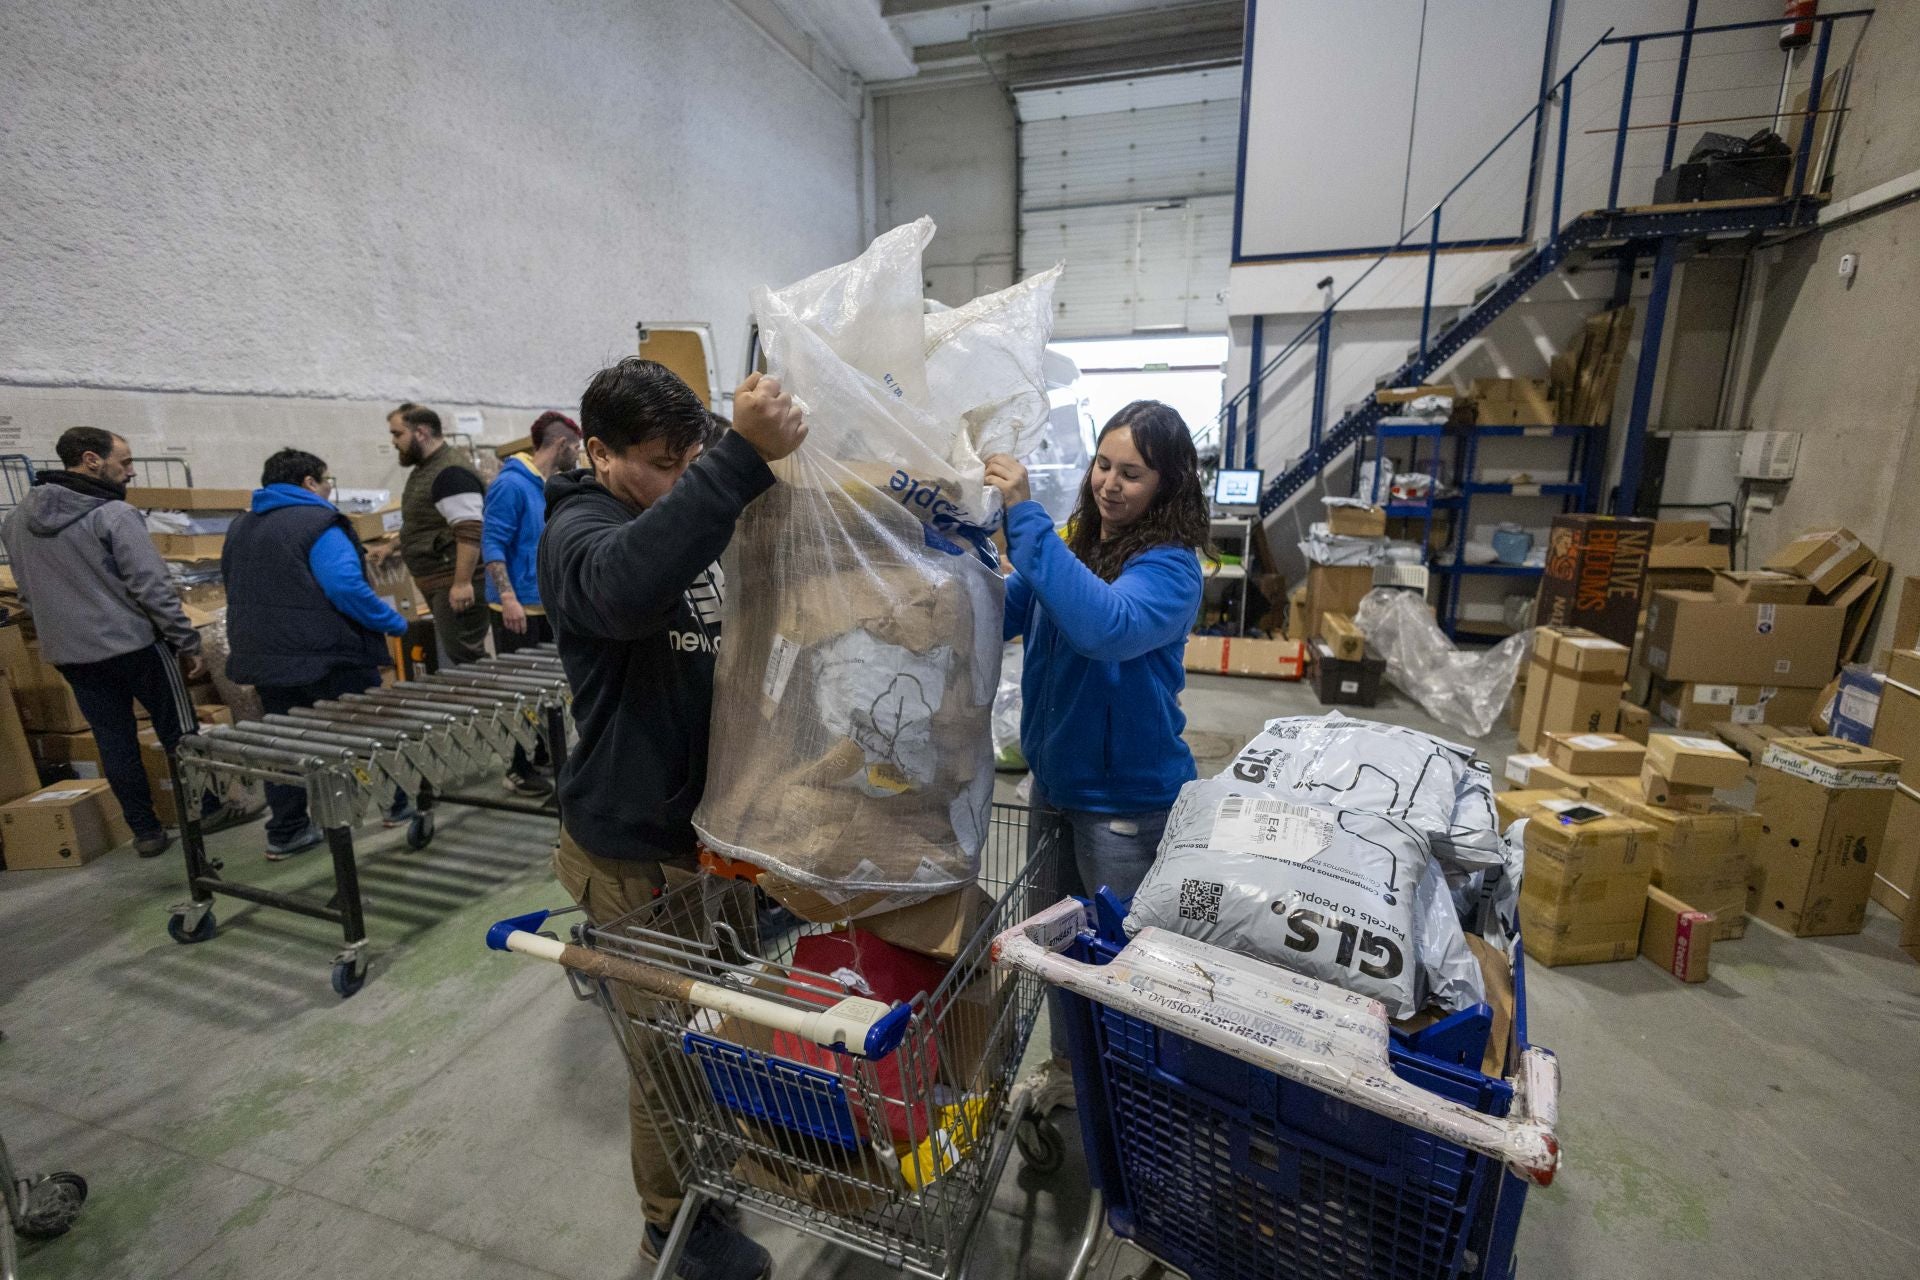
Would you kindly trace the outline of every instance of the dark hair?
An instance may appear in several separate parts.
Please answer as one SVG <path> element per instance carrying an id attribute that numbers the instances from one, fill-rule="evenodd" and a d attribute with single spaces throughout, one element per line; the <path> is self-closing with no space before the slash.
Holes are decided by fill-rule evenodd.
<path id="1" fill-rule="evenodd" d="M 328 471 L 325 462 L 315 455 L 289 447 L 284 448 L 270 456 L 264 464 L 261 482 L 262 487 L 278 484 L 298 486 L 306 479 L 322 480 Z"/>
<path id="2" fill-rule="evenodd" d="M 533 423 L 529 433 L 533 449 L 537 450 L 549 443 L 556 429 L 562 429 L 577 437 L 580 433 L 580 427 L 572 418 L 556 411 L 548 411 L 541 414 Z"/>
<path id="3" fill-rule="evenodd" d="M 1130 430 L 1135 447 L 1147 465 L 1158 473 L 1159 485 L 1143 516 L 1110 540 L 1102 537 L 1100 516 L 1093 500 L 1092 463 L 1083 480 L 1069 525 L 1068 544 L 1073 553 L 1102 579 L 1112 583 L 1130 558 L 1152 547 L 1169 544 L 1199 551 L 1208 547 L 1208 507 L 1191 432 L 1176 410 L 1159 401 L 1141 400 L 1124 406 L 1101 428 L 1100 441 L 1122 427 Z"/>
<path id="4" fill-rule="evenodd" d="M 388 414 L 389 418 L 397 414 L 408 427 L 426 427 L 435 438 L 443 435 L 441 419 L 436 412 L 426 407 L 408 402 L 400 405 Z"/>
<path id="5" fill-rule="evenodd" d="M 709 429 L 704 441 L 705 446 L 710 448 L 720 440 L 727 432 L 731 430 L 732 424 L 730 419 L 718 413 L 709 413 Z"/>
<path id="6" fill-rule="evenodd" d="M 707 441 L 712 419 L 707 407 L 684 381 L 663 364 L 632 355 L 596 374 L 581 397 L 581 423 L 585 439 L 600 439 L 614 452 L 621 453 L 636 444 L 659 439 L 678 454 Z"/>
<path id="7" fill-rule="evenodd" d="M 114 442 L 123 438 L 116 434 L 97 427 L 77 426 L 68 429 L 60 436 L 56 444 L 56 452 L 63 465 L 70 469 L 79 466 L 87 453 L 92 452 L 105 459 L 111 454 Z"/>

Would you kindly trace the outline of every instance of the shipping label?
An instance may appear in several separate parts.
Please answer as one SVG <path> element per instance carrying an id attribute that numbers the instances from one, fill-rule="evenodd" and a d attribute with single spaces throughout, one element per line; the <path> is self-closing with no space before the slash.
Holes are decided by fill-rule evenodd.
<path id="1" fill-rule="evenodd" d="M 1323 813 L 1275 799 L 1232 795 L 1224 798 L 1218 804 L 1209 847 L 1213 852 L 1246 853 L 1293 862 L 1305 862 L 1325 851 L 1333 838 L 1333 824 Z"/>

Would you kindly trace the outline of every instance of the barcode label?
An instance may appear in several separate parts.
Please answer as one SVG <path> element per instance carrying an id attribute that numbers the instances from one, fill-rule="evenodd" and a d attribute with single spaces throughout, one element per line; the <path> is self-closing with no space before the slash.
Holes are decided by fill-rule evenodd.
<path id="1" fill-rule="evenodd" d="M 1306 862 L 1324 851 L 1332 841 L 1333 823 L 1315 810 L 1274 799 L 1259 797 L 1230 796 L 1219 801 L 1209 847 L 1214 852 L 1251 854 L 1293 862 Z"/>
<path id="2" fill-rule="evenodd" d="M 775 634 L 763 678 L 763 693 L 773 704 L 778 704 L 781 700 L 799 654 L 800 646 L 781 635 Z"/>

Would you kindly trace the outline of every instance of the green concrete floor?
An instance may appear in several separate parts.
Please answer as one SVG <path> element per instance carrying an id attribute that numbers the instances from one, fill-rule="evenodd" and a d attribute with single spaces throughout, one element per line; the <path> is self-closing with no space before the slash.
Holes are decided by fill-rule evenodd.
<path id="1" fill-rule="evenodd" d="M 362 833 L 374 973 L 362 993 L 341 1002 L 326 983 L 337 932 L 317 922 L 222 899 L 216 940 L 182 947 L 165 936 L 167 907 L 184 896 L 178 852 L 147 862 L 124 850 L 76 871 L 0 874 L 0 1129 L 23 1168 L 79 1170 L 93 1194 L 69 1236 L 25 1248 L 26 1279 L 331 1277 L 636 1277 L 639 1221 L 625 1160 L 623 1064 L 600 1012 L 573 1000 L 557 969 L 483 949 L 484 926 L 499 917 L 565 901 L 546 868 L 552 825 L 527 817 L 447 808 L 428 851 L 405 854 L 396 833 Z M 1920 969 L 1893 947 L 1894 921 L 1875 907 L 1860 937 L 1796 941 L 1755 922 L 1745 940 L 1716 947 L 1712 981 L 1686 988 L 1644 962 L 1529 972 L 1532 1037 L 1561 1055 L 1563 1174 L 1530 1200 L 1520 1239 L 1523 1277 L 1913 1276 L 1920 1267 Z M 979 1238 L 976 1275 L 1059 1276 L 1088 1206 L 1077 1149 L 1060 1175 L 1042 1179 L 1012 1161 Z M 1186 696 L 1191 737 L 1206 773 L 1273 715 L 1318 712 L 1307 687 L 1199 676 Z M 888 1270 L 756 1221 L 782 1279 L 881 1276 Z M 213 838 L 232 875 L 283 888 L 325 884 L 324 852 L 275 867 L 260 861 L 258 825 Z M 1414 706 L 1389 701 L 1379 717 L 1436 729 Z M 1513 743 L 1499 730 L 1481 745 L 1496 765 Z"/>

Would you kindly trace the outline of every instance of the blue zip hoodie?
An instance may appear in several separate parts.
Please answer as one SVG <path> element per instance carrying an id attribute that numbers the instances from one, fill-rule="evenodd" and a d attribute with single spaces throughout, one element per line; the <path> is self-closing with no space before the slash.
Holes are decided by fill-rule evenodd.
<path id="1" fill-rule="evenodd" d="M 402 615 L 380 598 L 368 583 L 359 553 L 345 530 L 337 527 L 326 530 L 317 538 L 308 553 L 308 565 L 330 604 L 348 618 L 374 631 L 391 636 L 405 635 L 407 623 Z M 276 484 L 254 490 L 251 508 L 256 515 L 294 505 L 333 507 L 327 500 L 298 485 Z"/>
<path id="2" fill-rule="evenodd" d="M 529 465 L 523 455 L 513 455 L 502 466 L 500 472 L 486 493 L 482 537 L 482 563 L 502 562 L 519 603 L 530 610 L 542 608 L 537 578 L 538 548 L 546 517 L 545 480 Z M 501 602 L 498 591 L 489 574 L 485 586 L 486 599 L 495 606 Z"/>
<path id="3" fill-rule="evenodd" d="M 1186 721 L 1177 700 L 1184 685 L 1184 644 L 1200 606 L 1203 584 L 1198 558 L 1192 550 L 1169 546 L 1151 548 L 1130 559 L 1112 584 L 1103 581 L 1072 554 L 1039 503 L 1028 500 L 1008 510 L 1006 525 L 1008 553 L 1016 571 L 1007 581 L 1004 638 L 1025 635 L 1021 744 L 1036 781 L 1049 802 L 1060 809 L 1125 814 L 1169 808 L 1182 785 L 1196 777 L 1195 761 L 1181 736 Z"/>

